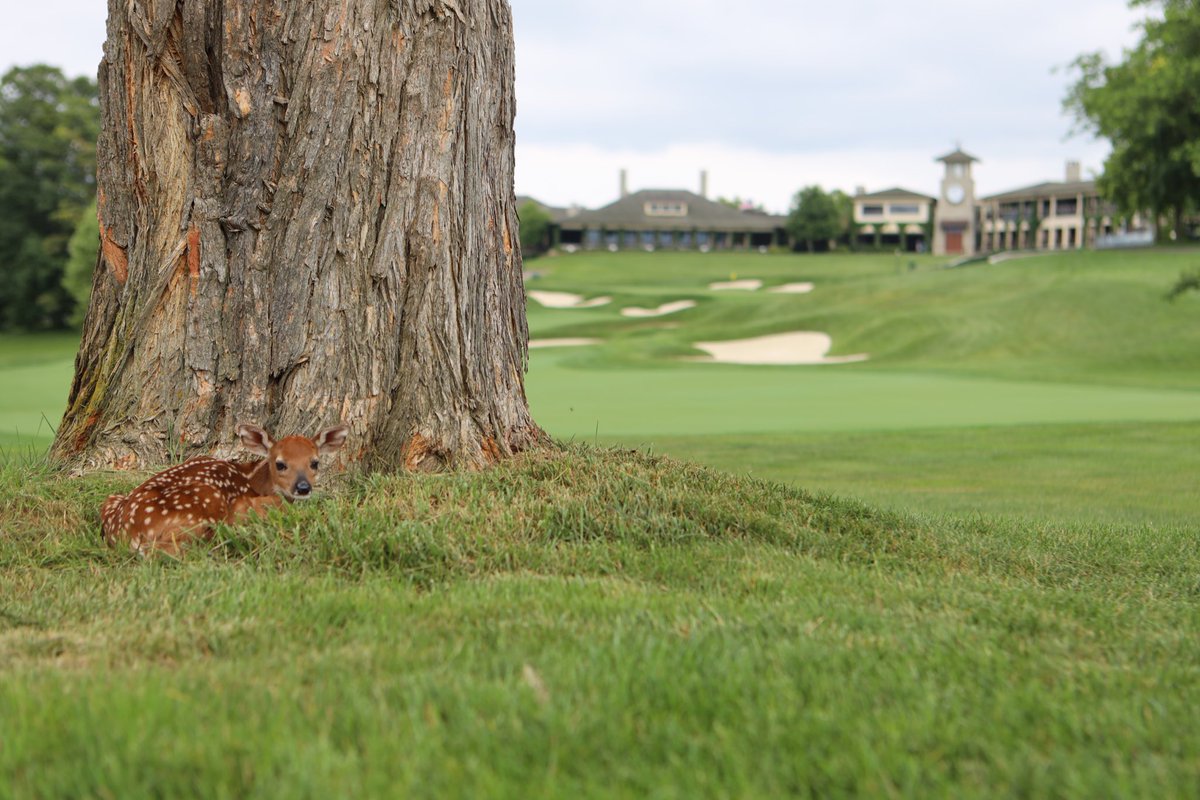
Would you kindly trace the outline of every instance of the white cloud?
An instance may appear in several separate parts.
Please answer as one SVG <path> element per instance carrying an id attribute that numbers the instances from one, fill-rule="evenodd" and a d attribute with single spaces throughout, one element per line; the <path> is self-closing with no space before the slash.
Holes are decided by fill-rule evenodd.
<path id="1" fill-rule="evenodd" d="M 785 210 L 795 189 L 813 183 L 850 190 L 858 183 L 875 189 L 897 184 L 933 194 L 940 172 L 932 159 L 959 142 L 985 161 L 977 168 L 981 194 L 1058 177 L 1067 158 L 1077 158 L 1095 170 L 1108 150 L 1103 144 L 1080 139 L 1064 141 L 1071 127 L 1060 106 L 1071 76 L 1061 68 L 1082 52 L 1103 49 L 1114 55 L 1137 39 L 1131 28 L 1139 16 L 1122 0 L 1007 0 L 1002 4 L 947 0 L 857 0 L 840 4 L 807 0 L 512 0 L 518 47 L 518 190 L 551 202 L 601 204 L 615 197 L 618 168 L 629 167 L 633 186 L 697 186 L 699 169 L 709 168 L 713 193 L 751 196 L 775 210 Z M 68 74 L 94 74 L 102 52 L 106 4 L 96 0 L 44 0 L 37 4 L 10 4 L 0 34 L 0 69 L 37 62 L 61 65 Z"/>

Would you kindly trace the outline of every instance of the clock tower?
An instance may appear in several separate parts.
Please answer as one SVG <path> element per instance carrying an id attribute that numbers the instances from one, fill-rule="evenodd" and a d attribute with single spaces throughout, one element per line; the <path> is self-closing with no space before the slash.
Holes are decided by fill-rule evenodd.
<path id="1" fill-rule="evenodd" d="M 978 159 L 964 152 L 961 148 L 936 160 L 946 165 L 935 216 L 933 238 L 933 254 L 938 255 L 953 255 L 970 256 L 976 253 L 976 210 L 974 181 L 972 175 L 972 166 Z"/>

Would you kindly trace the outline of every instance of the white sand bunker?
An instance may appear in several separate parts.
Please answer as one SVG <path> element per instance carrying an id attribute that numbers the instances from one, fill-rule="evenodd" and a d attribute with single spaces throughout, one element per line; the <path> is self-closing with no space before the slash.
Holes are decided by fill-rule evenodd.
<path id="1" fill-rule="evenodd" d="M 665 316 L 693 308 L 698 304 L 694 301 L 688 300 L 681 300 L 664 304 L 654 309 L 649 309 L 637 307 L 627 307 L 621 311 L 622 316 L 630 318 L 648 318 Z"/>
<path id="2" fill-rule="evenodd" d="M 581 295 L 564 292 L 544 291 L 534 290 L 527 293 L 529 297 L 545 307 L 557 309 L 580 309 L 593 308 L 607 305 L 613 301 L 610 297 L 599 297 L 585 301 Z"/>
<path id="3" fill-rule="evenodd" d="M 530 340 L 528 344 L 529 350 L 538 349 L 587 346 L 599 344 L 602 342 L 597 339 L 581 338 L 561 338 L 555 339 Z"/>
<path id="4" fill-rule="evenodd" d="M 834 357 L 827 356 L 832 347 L 832 338 L 825 333 L 813 332 L 793 332 L 735 341 L 695 343 L 695 347 L 708 353 L 712 362 L 753 365 L 809 365 L 842 364 L 866 361 L 870 356 L 864 354 Z"/>
<path id="5" fill-rule="evenodd" d="M 802 282 L 800 283 L 792 283 L 774 287 L 768 290 L 770 293 L 791 294 L 807 294 L 813 292 L 815 288 L 815 284 L 808 282 Z"/>
<path id="6" fill-rule="evenodd" d="M 711 283 L 708 288 L 713 291 L 739 290 L 742 291 L 756 291 L 762 288 L 764 281 L 753 279 L 744 279 Z"/>

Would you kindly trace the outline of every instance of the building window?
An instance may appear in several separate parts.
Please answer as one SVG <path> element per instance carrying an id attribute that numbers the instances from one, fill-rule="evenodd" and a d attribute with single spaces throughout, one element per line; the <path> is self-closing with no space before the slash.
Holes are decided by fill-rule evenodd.
<path id="1" fill-rule="evenodd" d="M 641 246 L 647 249 L 653 249 L 655 242 L 655 233 L 651 231 L 645 231 L 641 233 Z"/>
<path id="2" fill-rule="evenodd" d="M 878 205 L 866 205 L 862 206 L 861 214 L 863 217 L 874 216 L 883 216 L 884 212 L 884 207 L 880 204 Z"/>
<path id="3" fill-rule="evenodd" d="M 602 234 L 600 230 L 592 228 L 585 231 L 585 246 L 590 249 L 598 248 L 600 246 Z"/>
<path id="4" fill-rule="evenodd" d="M 1078 204 L 1075 198 L 1069 199 L 1058 199 L 1055 204 L 1056 208 L 1055 212 L 1056 216 L 1074 216 L 1077 214 Z"/>
<path id="5" fill-rule="evenodd" d="M 658 233 L 658 242 L 660 247 L 669 248 L 674 247 L 674 237 L 672 232 L 668 231 L 663 231 Z"/>
<path id="6" fill-rule="evenodd" d="M 688 214 L 688 207 L 687 203 L 675 201 L 651 201 L 644 204 L 644 209 L 646 216 L 657 217 L 686 217 Z"/>
<path id="7" fill-rule="evenodd" d="M 894 215 L 914 215 L 920 213 L 920 206 L 916 204 L 891 204 L 889 207 L 889 212 Z"/>

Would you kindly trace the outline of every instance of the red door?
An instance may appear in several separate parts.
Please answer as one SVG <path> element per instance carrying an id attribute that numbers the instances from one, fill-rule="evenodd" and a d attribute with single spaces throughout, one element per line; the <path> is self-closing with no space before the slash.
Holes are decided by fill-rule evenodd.
<path id="1" fill-rule="evenodd" d="M 946 252 L 949 254 L 961 254 L 964 252 L 963 243 L 963 234 L 960 232 L 946 232 Z"/>

